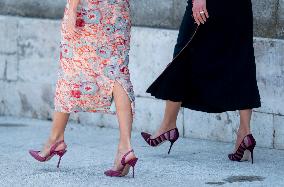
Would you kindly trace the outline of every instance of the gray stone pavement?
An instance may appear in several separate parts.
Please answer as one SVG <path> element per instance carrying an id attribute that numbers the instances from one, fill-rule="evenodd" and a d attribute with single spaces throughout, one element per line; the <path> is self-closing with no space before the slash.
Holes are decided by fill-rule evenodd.
<path id="1" fill-rule="evenodd" d="M 157 148 L 150 148 L 143 142 L 139 132 L 133 132 L 133 144 L 139 160 L 137 165 L 134 179 L 129 175 L 124 178 L 111 178 L 104 176 L 103 172 L 112 165 L 118 138 L 118 130 L 114 129 L 99 128 L 74 124 L 69 124 L 66 130 L 66 142 L 68 145 L 68 153 L 63 157 L 60 170 L 56 168 L 57 158 L 54 158 L 48 162 L 44 163 L 39 163 L 32 159 L 28 153 L 28 149 L 33 148 L 40 148 L 45 139 L 47 138 L 51 122 L 27 119 L 19 119 L 0 117 L 0 186 L 116 186 L 141 186 L 145 187 L 149 186 L 153 187 L 158 186 L 230 186 L 284 186 L 284 151 L 279 150 L 267 149 L 257 147 L 255 151 L 255 162 L 253 165 L 248 162 L 232 162 L 227 159 L 227 153 L 231 151 L 233 145 L 229 143 L 223 143 L 192 139 L 179 139 L 173 147 L 172 154 L 167 156 L 168 142 Z"/>

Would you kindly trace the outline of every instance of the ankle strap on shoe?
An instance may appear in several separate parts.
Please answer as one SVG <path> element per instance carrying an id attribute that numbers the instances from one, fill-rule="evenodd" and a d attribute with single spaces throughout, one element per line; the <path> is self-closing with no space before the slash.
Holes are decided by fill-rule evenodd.
<path id="1" fill-rule="evenodd" d="M 58 146 L 62 143 L 64 143 L 64 140 L 60 140 L 62 141 L 59 141 L 52 145 L 51 150 L 50 148 L 50 153 L 53 153 Z"/>
<path id="2" fill-rule="evenodd" d="M 134 154 L 134 150 L 133 149 L 129 151 L 122 157 L 121 163 L 124 167 L 126 163 L 125 160 L 128 155 L 133 152 Z"/>

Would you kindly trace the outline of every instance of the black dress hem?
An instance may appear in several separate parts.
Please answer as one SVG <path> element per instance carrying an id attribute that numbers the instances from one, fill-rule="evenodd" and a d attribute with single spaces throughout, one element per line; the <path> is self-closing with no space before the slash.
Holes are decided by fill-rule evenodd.
<path id="1" fill-rule="evenodd" d="M 180 102 L 182 103 L 181 107 L 196 111 L 210 113 L 221 113 L 231 111 L 235 111 L 251 109 L 259 108 L 261 107 L 261 103 L 259 102 L 257 102 L 253 104 L 247 104 L 236 106 L 232 106 L 232 104 L 229 108 L 228 106 L 224 107 L 217 106 L 212 107 L 199 105 L 195 105 L 183 102 L 182 99 L 178 98 L 171 98 L 163 96 L 158 96 L 154 94 L 147 90 L 147 93 L 149 93 L 154 97 L 157 99 L 158 99 L 175 102 Z"/>

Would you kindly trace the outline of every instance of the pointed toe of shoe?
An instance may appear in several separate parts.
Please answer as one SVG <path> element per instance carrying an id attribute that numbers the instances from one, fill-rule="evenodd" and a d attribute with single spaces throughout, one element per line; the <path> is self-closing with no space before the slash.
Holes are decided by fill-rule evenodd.
<path id="1" fill-rule="evenodd" d="M 121 176 L 121 172 L 116 171 L 112 170 L 108 170 L 104 172 L 105 175 L 111 177 L 120 177 Z"/>
<path id="2" fill-rule="evenodd" d="M 113 176 L 111 175 L 111 171 L 109 170 L 108 170 L 103 173 L 107 176 L 111 176 L 109 177 Z"/>
<path id="3" fill-rule="evenodd" d="M 39 152 L 34 150 L 29 150 L 29 154 L 33 157 L 36 157 L 34 156 L 38 155 Z"/>
<path id="4" fill-rule="evenodd" d="M 39 155 L 39 152 L 41 151 L 29 150 L 29 154 L 35 159 L 41 162 L 43 162 L 45 159 Z"/>
<path id="5" fill-rule="evenodd" d="M 233 157 L 234 154 L 230 153 L 232 154 L 228 154 L 228 156 L 229 160 L 234 161 L 235 161 Z"/>
<path id="6" fill-rule="evenodd" d="M 141 136 L 143 137 L 146 142 L 147 140 L 147 139 L 151 137 L 151 135 L 147 133 L 143 132 L 141 132 Z"/>

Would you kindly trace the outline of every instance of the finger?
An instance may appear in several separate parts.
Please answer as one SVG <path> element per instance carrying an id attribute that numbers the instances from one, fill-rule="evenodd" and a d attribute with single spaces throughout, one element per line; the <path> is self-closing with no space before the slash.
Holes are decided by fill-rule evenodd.
<path id="1" fill-rule="evenodd" d="M 195 12 L 194 16 L 195 21 L 199 27 L 200 23 L 200 22 L 197 16 L 199 15 L 196 13 Z"/>
<path id="2" fill-rule="evenodd" d="M 193 8 L 192 9 L 192 16 L 196 24 L 198 24 L 195 14 L 195 12 Z"/>
<path id="3" fill-rule="evenodd" d="M 200 13 L 199 9 L 195 8 L 193 9 L 195 18 L 197 23 L 200 25 L 203 21 L 204 20 L 200 19 Z"/>
<path id="4" fill-rule="evenodd" d="M 204 24 L 204 22 L 201 16 L 200 12 L 198 12 L 197 15 L 197 19 L 198 19 L 200 23 Z"/>
<path id="5" fill-rule="evenodd" d="M 200 18 L 203 24 L 206 22 L 206 18 L 204 14 L 206 13 L 203 11 L 203 8 L 200 8 L 198 12 L 199 12 L 199 20 Z"/>
<path id="6" fill-rule="evenodd" d="M 199 25 L 198 19 L 196 17 L 196 12 L 194 8 L 192 8 L 192 17 L 193 17 L 196 24 Z"/>
<path id="7" fill-rule="evenodd" d="M 202 13 L 200 14 L 202 19 L 204 22 L 205 23 L 207 19 L 206 20 L 205 12 L 203 11 L 205 13 Z"/>
<path id="8" fill-rule="evenodd" d="M 206 10 L 204 10 L 206 18 L 209 18 L 209 14 L 207 10 L 207 8 L 204 9 Z"/>

